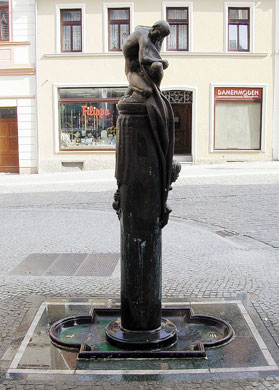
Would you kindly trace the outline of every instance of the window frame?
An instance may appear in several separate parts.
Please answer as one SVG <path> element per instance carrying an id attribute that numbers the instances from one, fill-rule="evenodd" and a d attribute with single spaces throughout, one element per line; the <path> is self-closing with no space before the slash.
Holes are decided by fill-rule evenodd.
<path id="1" fill-rule="evenodd" d="M 227 42 L 228 47 L 228 51 L 233 52 L 231 51 L 242 52 L 249 52 L 250 50 L 250 8 L 248 7 L 229 7 L 228 10 L 228 44 Z M 240 28 L 241 25 L 246 26 L 248 26 L 247 37 L 248 44 L 248 48 L 246 49 L 241 49 L 240 46 L 239 32 Z M 230 28 L 232 25 L 237 27 L 237 48 L 235 49 L 231 49 L 230 46 L 230 39 L 229 41 L 230 36 L 229 32 Z M 248 11 L 248 19 L 230 19 L 230 10 L 237 10 Z"/>
<path id="2" fill-rule="evenodd" d="M 128 24 L 129 28 L 128 36 L 131 33 L 130 28 L 130 9 L 129 7 L 125 8 L 115 8 L 109 7 L 108 9 L 108 51 L 111 52 L 122 52 L 122 50 L 120 47 L 121 38 L 120 33 L 120 26 L 123 24 Z M 117 25 L 119 26 L 118 33 L 118 37 L 119 47 L 116 49 L 112 49 L 109 47 L 110 45 L 110 26 L 113 25 Z M 128 10 L 128 19 L 111 20 L 110 17 L 110 11 L 112 10 Z"/>
<path id="3" fill-rule="evenodd" d="M 86 38 L 85 29 L 85 5 L 84 3 L 80 3 L 70 4 L 64 3 L 66 4 L 57 4 L 56 7 L 56 53 L 58 54 L 71 55 L 78 55 L 86 52 L 86 41 L 85 36 Z M 63 10 L 81 10 L 81 51 L 62 51 L 62 28 L 61 11 Z"/>
<path id="4" fill-rule="evenodd" d="M 210 86 L 211 90 L 210 109 L 210 153 L 225 153 L 229 154 L 248 153 L 266 153 L 266 144 L 267 112 L 267 84 L 263 83 L 257 84 L 253 84 L 245 83 L 247 84 L 235 83 L 211 83 Z M 261 116 L 260 121 L 261 125 L 260 144 L 260 149 L 215 149 L 215 88 L 235 88 L 252 89 L 262 89 L 261 106 Z"/>
<path id="5" fill-rule="evenodd" d="M 163 2 L 162 5 L 162 19 L 167 21 L 167 8 L 187 8 L 188 10 L 188 49 L 186 50 L 182 49 L 178 50 L 167 50 L 167 39 L 164 39 L 162 48 L 164 52 L 175 54 L 176 53 L 182 54 L 183 52 L 186 53 L 193 52 L 193 25 L 194 21 L 193 8 L 193 2 Z"/>
<path id="6" fill-rule="evenodd" d="M 189 51 L 189 8 L 187 7 L 166 7 L 166 18 L 167 22 L 171 25 L 176 26 L 176 48 L 174 49 L 169 49 L 168 46 L 168 41 L 166 38 L 166 51 Z M 186 25 L 187 27 L 187 48 L 185 49 L 179 49 L 179 26 L 182 25 Z M 169 19 L 168 16 L 168 10 L 179 10 L 179 9 L 183 10 L 187 10 L 187 19 L 180 19 L 182 20 L 176 19 Z"/>
<path id="7" fill-rule="evenodd" d="M 224 51 L 231 54 L 236 53 L 238 54 L 241 53 L 245 54 L 254 52 L 255 34 L 255 2 L 225 2 L 224 5 Z M 229 8 L 244 9 L 249 9 L 249 21 L 248 44 L 249 50 L 229 50 Z"/>
<path id="8" fill-rule="evenodd" d="M 93 104 L 104 103 L 112 103 L 117 104 L 121 98 L 117 99 L 110 98 L 104 99 L 97 99 L 99 98 L 93 99 L 60 99 L 59 97 L 58 102 L 58 113 L 59 121 L 58 125 L 59 133 L 59 152 L 82 152 L 103 151 L 111 151 L 115 152 L 116 148 L 116 144 L 112 147 L 108 147 L 100 148 L 99 145 L 95 145 L 95 147 L 87 148 L 64 148 L 63 150 L 61 143 L 61 136 L 62 134 L 61 129 L 60 116 L 61 108 L 61 104 L 66 103 L 73 103 L 71 104 L 78 103 L 89 103 Z"/>
<path id="9" fill-rule="evenodd" d="M 61 47 L 61 53 L 75 53 L 82 52 L 82 21 L 83 23 L 82 16 L 82 12 L 81 8 L 75 9 L 66 9 L 62 8 L 64 9 L 60 9 L 60 27 Z M 64 39 L 63 32 L 63 27 L 65 26 L 70 26 L 71 28 L 71 49 L 69 50 L 63 50 L 63 37 Z M 81 49 L 79 50 L 74 50 L 73 47 L 73 26 L 80 26 L 81 28 L 81 42 L 80 40 Z M 62 16 L 63 12 L 68 12 L 71 11 L 79 11 L 80 13 L 80 21 L 63 21 L 63 17 Z"/>
<path id="10" fill-rule="evenodd" d="M 7 9 L 8 11 L 8 39 L 1 39 L 1 26 L 2 22 L 0 19 L 0 43 L 3 42 L 8 42 L 10 41 L 11 31 L 10 32 L 11 28 L 10 29 L 11 25 L 10 14 L 11 5 L 10 0 L 7 3 L 7 5 L 0 5 L 0 9 Z"/>
<path id="11" fill-rule="evenodd" d="M 67 100 L 65 99 L 60 99 L 60 89 L 69 88 L 123 88 L 127 89 L 129 83 L 125 82 L 123 83 L 74 83 L 58 83 L 52 85 L 53 99 L 53 125 L 54 147 L 54 152 L 57 154 L 62 155 L 70 152 L 76 154 L 86 154 L 94 152 L 95 153 L 101 153 L 105 151 L 107 153 L 115 153 L 115 148 L 100 148 L 96 147 L 91 149 L 62 149 L 61 146 L 60 120 L 60 112 L 59 108 L 60 104 L 60 100 Z M 99 98 L 93 98 L 92 101 L 98 102 Z M 107 100 L 114 100 L 114 98 L 107 98 Z M 80 102 L 84 102 L 83 97 Z M 74 100 L 70 98 L 69 100 Z"/>
<path id="12" fill-rule="evenodd" d="M 109 20 L 108 16 L 109 12 L 109 9 L 128 9 L 129 7 L 129 17 L 130 15 L 129 24 L 129 29 L 130 33 L 133 32 L 134 28 L 134 3 L 129 2 L 125 3 L 121 3 L 103 3 L 103 48 L 104 52 L 117 55 L 122 53 L 122 50 L 109 50 Z"/>

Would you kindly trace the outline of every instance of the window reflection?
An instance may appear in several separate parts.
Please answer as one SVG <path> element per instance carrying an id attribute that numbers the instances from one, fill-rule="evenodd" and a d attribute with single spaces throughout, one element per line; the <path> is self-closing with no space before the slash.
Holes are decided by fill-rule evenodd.
<path id="1" fill-rule="evenodd" d="M 125 93 L 125 88 L 72 88 L 66 89 L 60 89 L 59 109 L 60 119 L 60 150 L 67 150 L 113 149 L 116 143 L 116 134 L 117 130 L 116 125 L 118 113 L 116 105 L 120 97 Z"/>

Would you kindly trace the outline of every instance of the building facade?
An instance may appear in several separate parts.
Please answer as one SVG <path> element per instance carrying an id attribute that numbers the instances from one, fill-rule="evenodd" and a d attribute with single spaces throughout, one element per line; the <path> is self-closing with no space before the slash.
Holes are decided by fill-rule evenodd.
<path id="1" fill-rule="evenodd" d="M 64 0 L 37 0 L 38 97 L 39 119 L 40 171 L 44 172 L 68 169 L 98 169 L 113 166 L 115 157 L 115 141 L 117 113 L 116 105 L 128 86 L 124 71 L 124 60 L 121 50 L 126 37 L 139 25 L 151 25 L 161 18 L 169 22 L 172 31 L 162 47 L 161 55 L 169 61 L 170 66 L 165 72 L 161 88 L 173 107 L 176 133 L 175 153 L 180 161 L 192 161 L 196 163 L 235 161 L 266 161 L 278 158 L 278 125 L 274 126 L 274 85 L 276 0 L 247 1 L 199 0 L 181 2 L 156 0 L 152 2 L 145 0 L 115 2 Z"/>
<path id="2" fill-rule="evenodd" d="M 1 0 L 0 3 L 0 172 L 17 173 L 36 173 L 38 165 L 37 144 L 36 88 L 35 61 L 35 0 Z"/>

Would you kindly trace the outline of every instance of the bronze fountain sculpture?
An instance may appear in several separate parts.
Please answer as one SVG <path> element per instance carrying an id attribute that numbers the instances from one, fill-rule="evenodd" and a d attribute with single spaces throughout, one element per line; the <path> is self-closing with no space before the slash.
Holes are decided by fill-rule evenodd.
<path id="1" fill-rule="evenodd" d="M 173 114 L 170 104 L 160 91 L 160 86 L 164 71 L 168 66 L 168 62 L 160 57 L 160 51 L 163 40 L 170 32 L 168 23 L 160 20 L 150 28 L 139 25 L 122 46 L 125 59 L 125 71 L 129 84 L 128 90 L 119 103 L 118 133 L 116 157 L 116 176 L 118 187 L 113 206 L 118 213 L 121 225 L 121 262 L 122 266 L 121 285 L 121 321 L 118 325 L 121 338 L 130 338 L 129 329 L 133 332 L 133 344 L 136 337 L 135 332 L 138 331 L 139 340 L 148 339 L 152 345 L 156 339 L 159 346 L 173 342 L 176 337 L 175 326 L 169 321 L 161 320 L 161 299 L 162 255 L 161 242 L 162 228 L 167 224 L 170 210 L 167 205 L 167 199 L 171 184 L 177 177 L 181 167 L 179 163 L 173 162 L 174 134 Z M 110 342 L 115 342 L 117 323 L 112 323 L 106 334 Z"/>
<path id="2" fill-rule="evenodd" d="M 162 308 L 162 229 L 168 223 L 169 215 L 171 211 L 167 204 L 168 195 L 172 184 L 178 177 L 181 167 L 173 158 L 174 148 L 174 123 L 171 105 L 161 92 L 160 87 L 164 71 L 168 66 L 168 62 L 160 57 L 160 52 L 163 40 L 171 32 L 167 22 L 159 21 L 151 27 L 140 26 L 128 37 L 123 46 L 123 52 L 125 59 L 125 71 L 129 84 L 127 92 L 118 104 L 119 117 L 117 122 L 116 175 L 118 188 L 114 196 L 113 207 L 119 216 L 121 231 L 121 308 L 107 309 L 92 308 L 88 316 L 69 317 L 53 324 L 50 329 L 51 340 L 57 346 L 68 349 L 79 350 L 78 358 L 93 358 L 154 357 L 158 358 L 205 357 L 205 347 L 221 345 L 232 339 L 233 333 L 231 326 L 226 322 L 211 316 L 195 315 L 189 307 Z M 208 328 L 207 334 L 216 334 L 214 340 L 198 331 L 201 327 Z M 73 336 L 70 341 L 64 338 L 65 330 L 72 332 Z M 99 336 L 101 317 L 107 325 Z M 102 347 L 94 340 L 102 338 Z"/>

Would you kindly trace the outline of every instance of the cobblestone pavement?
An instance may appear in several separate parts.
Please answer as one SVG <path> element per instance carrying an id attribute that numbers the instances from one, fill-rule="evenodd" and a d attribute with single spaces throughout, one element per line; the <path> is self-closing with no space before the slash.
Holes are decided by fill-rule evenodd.
<path id="1" fill-rule="evenodd" d="M 75 297 L 116 297 L 119 293 L 119 263 L 111 277 L 52 277 L 18 276 L 9 274 L 30 253 L 114 253 L 119 251 L 119 223 L 111 207 L 113 184 L 109 181 L 103 185 L 99 183 L 94 190 L 94 183 L 82 183 L 76 189 L 72 183 L 55 185 L 43 184 L 34 188 L 33 184 L 13 188 L 13 192 L 2 190 L 0 196 L 0 216 L 1 220 L 0 241 L 1 248 L 0 261 L 0 389 L 73 389 L 82 388 L 127 389 L 131 387 L 141 389 L 279 389 L 279 376 L 265 376 L 259 373 L 239 376 L 232 374 L 222 377 L 214 376 L 202 379 L 192 378 L 170 377 L 166 380 L 126 377 L 109 381 L 105 378 L 95 379 L 65 376 L 22 375 L 6 378 L 5 373 L 13 357 L 15 348 L 23 338 L 41 302 L 48 298 Z M 248 294 L 249 301 L 266 328 L 271 351 L 278 364 L 279 326 L 279 221 L 279 175 L 269 173 L 260 175 L 221 175 L 209 177 L 183 177 L 171 193 L 169 202 L 173 210 L 169 225 L 163 230 L 163 297 L 171 299 L 186 299 L 235 297 L 242 293 Z"/>

